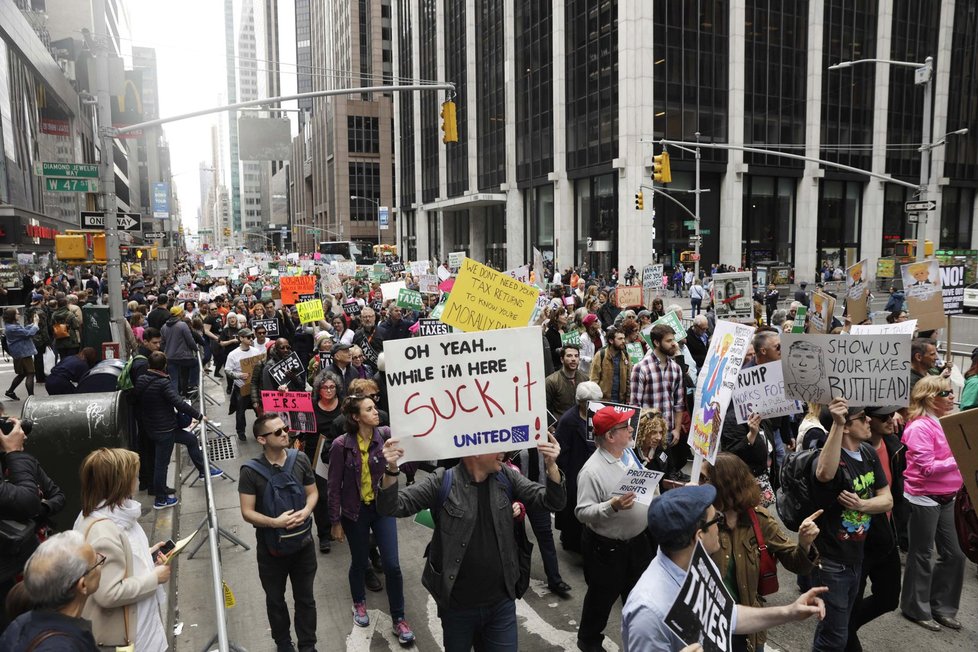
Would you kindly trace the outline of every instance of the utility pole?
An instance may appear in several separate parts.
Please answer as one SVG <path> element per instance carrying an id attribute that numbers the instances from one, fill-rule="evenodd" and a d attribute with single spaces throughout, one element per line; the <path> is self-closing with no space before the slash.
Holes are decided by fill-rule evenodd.
<path id="1" fill-rule="evenodd" d="M 923 85 L 924 93 L 920 179 L 919 201 L 926 201 L 928 192 L 930 168 L 931 148 L 932 92 L 933 66 L 933 57 L 927 56 L 923 66 L 915 70 L 915 85 Z M 919 262 L 925 258 L 926 227 L 928 219 L 928 212 L 924 211 L 917 214 L 918 221 L 916 229 L 916 258 Z"/>
<path id="2" fill-rule="evenodd" d="M 700 229 L 701 225 L 700 210 L 701 178 L 700 172 L 701 156 L 701 151 L 699 145 L 695 149 L 695 216 L 694 220 L 695 224 L 694 234 L 695 238 L 694 249 L 694 280 L 699 279 L 700 267 L 700 254 L 701 240 Z M 700 131 L 694 133 L 697 143 L 700 137 Z"/>

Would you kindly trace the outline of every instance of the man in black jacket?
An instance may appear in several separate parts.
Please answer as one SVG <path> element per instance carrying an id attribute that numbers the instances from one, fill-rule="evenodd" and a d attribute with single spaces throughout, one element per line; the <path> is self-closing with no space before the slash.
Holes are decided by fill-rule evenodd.
<path id="1" fill-rule="evenodd" d="M 155 455 L 156 443 L 148 437 L 142 422 L 142 417 L 139 410 L 132 410 L 136 418 L 138 451 L 140 458 L 139 481 L 139 491 L 146 490 L 152 494 L 154 490 L 152 482 L 155 465 Z M 159 351 L 161 344 L 161 335 L 158 329 L 151 327 L 145 327 L 143 334 L 143 340 L 132 360 L 130 368 L 130 379 L 134 386 L 137 381 L 148 369 L 148 359 L 152 352 Z M 125 395 L 131 404 L 135 403 L 134 391 L 130 391 Z M 166 487 L 167 495 L 175 493 L 174 489 Z"/>
<path id="2" fill-rule="evenodd" d="M 170 308 L 172 304 L 172 299 L 166 295 L 161 295 L 158 299 L 156 307 L 147 315 L 146 321 L 149 326 L 161 330 L 163 326 L 170 317 Z"/>

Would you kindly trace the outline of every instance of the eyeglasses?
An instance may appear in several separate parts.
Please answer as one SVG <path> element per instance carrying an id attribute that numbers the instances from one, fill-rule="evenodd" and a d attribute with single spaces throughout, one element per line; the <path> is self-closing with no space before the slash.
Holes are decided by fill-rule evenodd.
<path id="1" fill-rule="evenodd" d="M 96 552 L 96 562 L 83 573 L 79 580 L 85 577 L 106 563 L 107 557 L 103 554 L 99 552 Z"/>
<path id="2" fill-rule="evenodd" d="M 352 356 L 352 359 L 356 360 L 359 359 L 364 359 L 364 356 L 362 355 L 356 355 Z"/>
<path id="3" fill-rule="evenodd" d="M 944 390 L 939 392 L 935 395 L 938 397 L 946 398 L 953 395 L 953 391 L 951 390 Z"/>
<path id="4" fill-rule="evenodd" d="M 725 524 L 725 515 L 721 512 L 717 512 L 714 518 L 708 521 L 702 525 L 699 529 L 705 531 L 709 529 L 713 524 L 721 525 Z"/>
<path id="5" fill-rule="evenodd" d="M 252 340 L 255 337 L 252 335 L 239 335 L 239 338 Z"/>
<path id="6" fill-rule="evenodd" d="M 335 391 L 337 389 L 335 385 L 323 385 L 320 390 L 332 391 L 336 392 Z"/>
<path id="7" fill-rule="evenodd" d="M 257 435 L 259 436 L 267 438 L 274 436 L 280 436 L 288 434 L 288 429 L 285 427 L 281 427 L 277 429 L 263 434 Z"/>

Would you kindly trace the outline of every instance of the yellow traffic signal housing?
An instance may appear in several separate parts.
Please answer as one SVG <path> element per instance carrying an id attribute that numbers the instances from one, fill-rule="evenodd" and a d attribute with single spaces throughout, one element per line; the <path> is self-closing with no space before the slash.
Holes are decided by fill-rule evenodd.
<path id="1" fill-rule="evenodd" d="M 456 116 L 456 104 L 452 101 L 445 101 L 442 105 L 441 113 L 443 137 L 443 143 L 458 142 L 458 138 Z"/>
<path id="2" fill-rule="evenodd" d="M 107 260 L 106 255 L 105 235 L 93 235 L 92 239 L 93 245 L 93 259 L 97 261 L 103 261 Z"/>
<path id="3" fill-rule="evenodd" d="M 636 210 L 644 210 L 644 195 L 642 190 L 635 194 L 635 204 Z"/>
<path id="4" fill-rule="evenodd" d="M 653 180 L 665 184 L 672 182 L 669 153 L 665 150 L 661 154 L 653 157 Z"/>
<path id="5" fill-rule="evenodd" d="M 87 248 L 84 235 L 55 235 L 55 252 L 56 256 L 60 261 L 79 260 L 87 260 Z"/>
<path id="6" fill-rule="evenodd" d="M 226 237 L 230 237 L 231 233 L 231 229 L 228 227 L 224 227 L 223 232 L 224 236 Z"/>
<path id="7" fill-rule="evenodd" d="M 152 246 L 150 250 L 150 259 L 153 260 L 157 260 L 158 258 L 158 247 L 156 246 Z"/>

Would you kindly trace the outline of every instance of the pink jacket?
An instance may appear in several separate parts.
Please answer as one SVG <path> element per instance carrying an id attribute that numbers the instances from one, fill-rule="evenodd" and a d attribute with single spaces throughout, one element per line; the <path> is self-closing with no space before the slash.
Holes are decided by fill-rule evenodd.
<path id="1" fill-rule="evenodd" d="M 957 492 L 963 484 L 962 477 L 940 424 L 934 419 L 928 416 L 922 416 L 911 420 L 905 428 L 903 442 L 907 448 L 904 489 L 906 493 L 917 496 L 944 495 Z"/>

